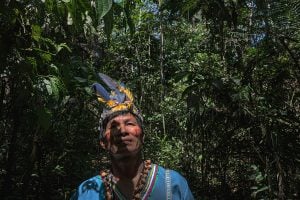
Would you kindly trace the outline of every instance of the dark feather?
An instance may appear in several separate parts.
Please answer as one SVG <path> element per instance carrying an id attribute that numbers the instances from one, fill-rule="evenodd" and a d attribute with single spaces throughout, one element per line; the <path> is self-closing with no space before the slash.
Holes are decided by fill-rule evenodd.
<path id="1" fill-rule="evenodd" d="M 125 88 L 125 84 L 122 82 L 121 81 L 120 86 Z"/>
<path id="2" fill-rule="evenodd" d="M 123 103 L 125 99 L 125 97 L 126 95 L 120 92 L 118 88 L 119 86 L 119 84 L 113 80 L 113 79 L 106 75 L 102 73 L 98 73 L 99 76 L 103 81 L 111 90 L 115 91 L 115 95 L 111 98 L 113 99 L 120 103 Z"/>
<path id="3" fill-rule="evenodd" d="M 115 99 L 117 102 L 122 103 L 123 103 L 125 99 L 125 94 L 120 92 L 119 92 L 112 98 Z"/>
<path id="4" fill-rule="evenodd" d="M 97 94 L 97 95 L 101 95 L 99 96 L 101 97 L 105 100 L 107 101 L 110 100 L 110 96 L 106 89 L 100 84 L 98 83 L 94 83 L 92 86 L 92 87 Z"/>
<path id="5" fill-rule="evenodd" d="M 108 87 L 112 90 L 118 91 L 117 90 L 118 84 L 112 79 L 108 76 L 102 73 L 98 73 L 99 76 Z"/>

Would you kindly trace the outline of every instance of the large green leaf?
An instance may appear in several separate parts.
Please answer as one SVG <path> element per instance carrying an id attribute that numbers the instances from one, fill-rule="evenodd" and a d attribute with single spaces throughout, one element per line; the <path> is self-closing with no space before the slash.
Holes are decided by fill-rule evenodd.
<path id="1" fill-rule="evenodd" d="M 98 18 L 98 20 L 102 19 L 109 11 L 111 9 L 112 5 L 112 0 L 96 0 L 96 11 Z"/>
<path id="2" fill-rule="evenodd" d="M 106 14 L 108 15 L 105 15 L 103 19 L 104 21 L 104 30 L 106 35 L 108 39 L 108 41 L 110 40 L 110 36 L 112 32 L 113 28 L 113 9 L 112 9 Z"/>

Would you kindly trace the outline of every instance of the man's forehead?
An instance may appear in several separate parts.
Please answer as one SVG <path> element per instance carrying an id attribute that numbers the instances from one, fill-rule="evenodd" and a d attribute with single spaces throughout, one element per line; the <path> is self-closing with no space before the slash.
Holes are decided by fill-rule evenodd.
<path id="1" fill-rule="evenodd" d="M 117 122 L 132 120 L 135 120 L 136 122 L 136 118 L 133 114 L 129 113 L 124 114 L 118 115 L 111 119 L 108 123 Z"/>

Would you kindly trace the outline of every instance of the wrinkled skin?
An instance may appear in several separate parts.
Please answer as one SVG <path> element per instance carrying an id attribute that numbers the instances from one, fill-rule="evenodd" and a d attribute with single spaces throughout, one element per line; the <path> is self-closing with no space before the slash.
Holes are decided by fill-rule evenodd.
<path id="1" fill-rule="evenodd" d="M 141 151 L 142 146 L 144 137 L 142 132 L 142 128 L 139 125 L 135 116 L 129 113 L 123 115 L 119 115 L 109 121 L 106 127 L 105 133 L 105 140 L 100 142 L 101 146 L 105 149 L 109 151 L 112 156 L 116 158 L 120 158 L 130 156 L 134 156 Z"/>

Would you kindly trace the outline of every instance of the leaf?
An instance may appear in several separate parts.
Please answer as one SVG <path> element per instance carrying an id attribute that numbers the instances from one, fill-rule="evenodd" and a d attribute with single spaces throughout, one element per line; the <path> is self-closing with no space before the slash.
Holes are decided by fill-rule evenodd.
<path id="1" fill-rule="evenodd" d="M 31 36 L 35 41 L 39 42 L 41 38 L 41 36 L 42 30 L 40 26 L 36 25 L 32 25 L 31 28 Z"/>
<path id="2" fill-rule="evenodd" d="M 84 87 L 84 91 L 85 90 L 87 94 L 91 94 L 92 96 L 93 93 L 90 87 Z"/>
<path id="3" fill-rule="evenodd" d="M 67 51 L 71 53 L 72 52 L 69 46 L 65 43 L 61 43 L 57 45 L 56 46 L 56 53 L 58 53 L 63 49 L 65 48 Z"/>
<path id="4" fill-rule="evenodd" d="M 263 178 L 262 174 L 258 174 L 255 179 L 257 182 L 260 182 L 264 180 L 264 176 Z"/>
<path id="5" fill-rule="evenodd" d="M 64 176 L 65 176 L 66 172 L 65 174 L 64 167 L 63 166 L 57 165 L 56 166 L 52 171 L 53 172 L 59 175 Z"/>
<path id="6" fill-rule="evenodd" d="M 54 1 L 51 1 L 47 0 L 49 1 L 44 1 L 46 10 L 50 13 L 53 12 L 54 5 Z"/>
<path id="7" fill-rule="evenodd" d="M 69 25 L 73 25 L 73 20 L 74 16 L 73 18 L 70 12 L 68 12 L 67 21 L 68 26 Z"/>
<path id="8" fill-rule="evenodd" d="M 98 18 L 99 21 L 108 13 L 112 6 L 112 0 L 96 0 L 96 11 Z"/>
<path id="9" fill-rule="evenodd" d="M 52 59 L 52 55 L 49 53 L 40 53 L 40 56 L 42 60 L 46 63 L 51 61 Z"/>
<path id="10" fill-rule="evenodd" d="M 48 94 L 51 95 L 52 95 L 52 89 L 50 81 L 46 79 L 43 80 L 43 81 L 47 90 Z"/>
<path id="11" fill-rule="evenodd" d="M 201 154 L 198 156 L 198 160 L 201 161 L 202 161 L 203 157 L 203 155 Z"/>
<path id="12" fill-rule="evenodd" d="M 112 32 L 113 28 L 113 9 L 109 9 L 111 10 L 106 14 L 108 15 L 105 15 L 103 19 L 104 21 L 104 31 L 107 37 L 108 41 L 110 41 L 110 36 Z"/>
<path id="13" fill-rule="evenodd" d="M 57 66 L 52 63 L 51 65 L 50 63 L 49 70 L 51 73 L 52 74 L 59 74 L 59 70 Z"/>
<path id="14" fill-rule="evenodd" d="M 118 4 L 122 6 L 124 2 L 124 0 L 114 0 L 114 3 Z"/>
<path id="15" fill-rule="evenodd" d="M 253 186 L 249 189 L 253 190 L 257 190 L 259 188 L 257 186 Z"/>
<path id="16" fill-rule="evenodd" d="M 79 77 L 74 77 L 74 80 L 75 78 L 78 82 L 83 83 L 87 82 L 87 79 L 86 79 Z"/>
<path id="17" fill-rule="evenodd" d="M 70 96 L 66 95 L 68 96 L 63 97 L 62 102 L 61 100 L 62 105 L 66 105 L 69 101 L 70 100 Z"/>
<path id="18" fill-rule="evenodd" d="M 270 187 L 267 186 L 265 186 L 259 189 L 260 190 L 255 191 L 256 193 L 256 194 L 264 191 L 268 189 Z"/>
<path id="19" fill-rule="evenodd" d="M 53 97 L 54 95 L 55 100 L 58 100 L 59 98 L 59 88 L 61 88 L 60 82 L 58 78 L 53 76 L 54 77 L 50 77 L 49 79 L 51 86 L 52 92 Z"/>
<path id="20" fill-rule="evenodd" d="M 25 60 L 26 58 L 26 63 L 27 61 L 28 65 L 32 66 L 30 68 L 30 71 L 35 72 L 37 71 L 37 63 L 36 58 L 32 57 L 26 57 Z"/>

